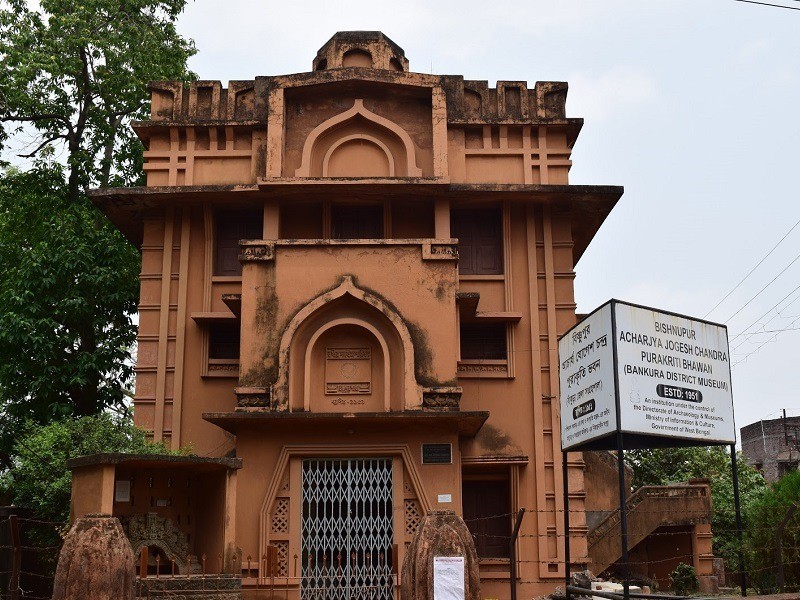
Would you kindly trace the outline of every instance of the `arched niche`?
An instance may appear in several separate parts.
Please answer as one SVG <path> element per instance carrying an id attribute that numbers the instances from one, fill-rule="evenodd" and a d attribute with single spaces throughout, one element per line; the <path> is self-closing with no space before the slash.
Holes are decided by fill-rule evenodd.
<path id="1" fill-rule="evenodd" d="M 310 132 L 303 146 L 301 165 L 295 171 L 295 177 L 420 177 L 423 171 L 417 166 L 416 151 L 412 140 L 408 133 L 397 124 L 366 109 L 362 99 L 356 99 L 350 109 L 323 122 Z"/>
<path id="2" fill-rule="evenodd" d="M 316 298 L 298 311 L 286 327 L 281 337 L 279 352 L 278 375 L 272 392 L 277 404 L 286 406 L 290 411 L 325 410 L 336 412 L 352 412 L 356 410 L 373 411 L 401 411 L 405 409 L 418 409 L 422 403 L 422 391 L 414 376 L 414 349 L 410 332 L 399 314 L 380 298 L 357 287 L 350 276 L 346 276 L 340 285 Z M 369 402 L 338 405 L 314 400 L 326 396 L 321 387 L 325 383 L 347 383 L 343 381 L 324 381 L 328 348 L 370 349 L 370 370 L 371 374 Z M 341 394 L 334 397 L 349 398 L 360 394 Z M 356 367 L 364 368 L 363 363 Z"/>
<path id="3" fill-rule="evenodd" d="M 356 48 L 358 49 L 352 49 L 344 53 L 342 59 L 342 67 L 359 67 L 372 68 L 373 64 L 373 59 L 371 53 L 365 50 Z"/>
<path id="4" fill-rule="evenodd" d="M 391 355 L 403 351 L 401 347 L 390 350 L 389 345 L 379 330 L 366 320 L 345 317 L 332 320 L 319 328 L 312 336 L 307 346 L 304 364 L 304 410 L 314 412 L 378 412 L 390 410 L 391 388 Z"/>
<path id="5" fill-rule="evenodd" d="M 391 149 L 379 139 L 370 135 L 360 134 L 353 134 L 339 139 L 329 147 L 323 159 L 322 170 L 322 177 L 395 177 L 395 162 Z"/>

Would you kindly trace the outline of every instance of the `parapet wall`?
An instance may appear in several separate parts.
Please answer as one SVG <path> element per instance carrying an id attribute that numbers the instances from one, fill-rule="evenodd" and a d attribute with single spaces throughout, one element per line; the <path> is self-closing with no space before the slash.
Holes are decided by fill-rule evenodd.
<path id="1" fill-rule="evenodd" d="M 562 120 L 566 118 L 565 107 L 568 85 L 564 82 L 537 82 L 531 90 L 525 81 L 498 81 L 495 88 L 489 87 L 488 81 L 466 80 L 459 76 L 433 76 L 410 73 L 399 73 L 362 68 L 351 68 L 346 70 L 356 75 L 362 70 L 366 79 L 381 79 L 389 83 L 414 83 L 417 78 L 436 79 L 445 93 L 449 122 L 481 123 L 514 122 L 534 123 L 544 120 Z M 201 80 L 189 83 L 179 82 L 154 82 L 149 85 L 151 96 L 151 121 L 181 122 L 192 121 L 210 122 L 217 121 L 266 121 L 268 113 L 268 98 L 270 90 L 286 87 L 303 74 L 306 85 L 314 85 L 338 79 L 343 69 L 338 70 L 274 77 L 258 77 L 253 80 L 230 81 L 225 89 L 220 81 Z"/>

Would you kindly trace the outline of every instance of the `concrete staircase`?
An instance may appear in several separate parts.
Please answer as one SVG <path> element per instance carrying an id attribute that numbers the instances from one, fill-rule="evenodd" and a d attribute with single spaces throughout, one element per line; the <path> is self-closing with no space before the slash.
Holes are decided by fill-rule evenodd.
<path id="1" fill-rule="evenodd" d="M 628 549 L 631 549 L 660 527 L 671 525 L 695 525 L 699 523 L 707 523 L 711 514 L 711 502 L 709 485 L 703 484 L 682 484 L 665 486 L 646 486 L 638 489 L 627 500 Z M 621 558 L 621 515 L 618 508 L 588 533 L 589 555 L 592 560 L 591 570 L 599 574 Z"/>

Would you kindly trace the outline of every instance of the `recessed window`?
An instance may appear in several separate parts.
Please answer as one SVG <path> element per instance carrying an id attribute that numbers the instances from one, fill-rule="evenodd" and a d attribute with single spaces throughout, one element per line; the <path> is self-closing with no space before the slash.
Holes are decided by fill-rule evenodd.
<path id="1" fill-rule="evenodd" d="M 503 273 L 503 244 L 501 210 L 493 209 L 461 209 L 452 211 L 451 226 L 452 236 L 458 238 L 459 262 L 459 273 L 465 275 L 497 275 Z"/>
<path id="2" fill-rule="evenodd" d="M 460 330 L 460 349 L 461 359 L 466 360 L 474 359 L 479 360 L 503 360 L 507 358 L 506 334 L 506 325 L 502 323 L 461 323 Z"/>
<path id="3" fill-rule="evenodd" d="M 216 218 L 214 275 L 229 276 L 237 276 L 242 274 L 242 266 L 238 259 L 239 253 L 239 241 L 245 239 L 261 239 L 263 235 L 263 213 L 259 211 L 233 211 L 218 213 Z"/>
<path id="4" fill-rule="evenodd" d="M 463 480 L 462 496 L 464 520 L 475 541 L 476 550 L 479 557 L 484 558 L 508 558 L 511 529 L 509 479 L 499 480 Z"/>
<path id="5" fill-rule="evenodd" d="M 383 219 L 383 205 L 337 205 L 333 204 L 331 208 L 331 235 L 333 239 L 380 239 L 384 238 Z"/>
<path id="6" fill-rule="evenodd" d="M 227 324 L 214 324 L 210 326 L 209 333 L 209 359 L 228 360 L 238 360 L 240 355 L 240 326 L 238 322 Z"/>

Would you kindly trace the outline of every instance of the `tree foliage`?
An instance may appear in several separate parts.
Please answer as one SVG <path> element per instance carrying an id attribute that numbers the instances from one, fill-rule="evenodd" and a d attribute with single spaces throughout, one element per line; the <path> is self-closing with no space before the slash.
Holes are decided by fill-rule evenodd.
<path id="1" fill-rule="evenodd" d="M 44 425 L 27 424 L 22 429 L 15 443 L 13 466 L 0 479 L 0 484 L 11 492 L 13 501 L 18 505 L 31 508 L 37 518 L 59 523 L 66 527 L 69 520 L 71 485 L 71 474 L 65 465 L 68 459 L 84 455 L 107 452 L 123 452 L 141 454 L 167 454 L 171 453 L 162 445 L 148 441 L 144 432 L 134 426 L 129 417 L 116 417 L 106 413 L 101 415 L 71 419 L 63 419 Z"/>
<path id="2" fill-rule="evenodd" d="M 737 536 L 732 472 L 730 455 L 723 446 L 701 447 L 635 450 L 626 453 L 626 461 L 634 472 L 634 488 L 646 485 L 664 485 L 683 482 L 693 479 L 709 479 L 713 506 L 712 525 L 714 554 L 724 558 L 728 571 L 739 569 L 738 551 L 740 547 Z M 747 528 L 751 508 L 764 492 L 766 485 L 761 474 L 747 465 L 739 452 L 737 463 L 737 470 L 743 519 Z"/>
<path id="3" fill-rule="evenodd" d="M 4 421 L 0 436 L 0 449 L 8 466 L 15 429 L 24 421 L 44 422 L 70 415 L 89 415 L 124 404 L 126 391 L 132 379 L 131 350 L 136 334 L 130 316 L 137 307 L 139 255 L 84 196 L 70 201 L 59 169 L 39 169 L 28 172 L 9 172 L 0 177 L 0 347 L 0 409 Z"/>
<path id="4" fill-rule="evenodd" d="M 679 596 L 685 596 L 694 591 L 699 587 L 699 582 L 694 567 L 681 562 L 677 566 L 670 574 L 670 585 L 675 594 Z"/>
<path id="5" fill-rule="evenodd" d="M 10 468 L 14 436 L 23 421 L 42 423 L 63 417 L 95 414 L 109 407 L 123 407 L 132 376 L 131 352 L 136 332 L 131 319 L 138 295 L 139 255 L 93 206 L 84 193 L 91 186 L 134 184 L 141 178 L 142 148 L 128 126 L 131 119 L 145 117 L 148 98 L 146 85 L 149 80 L 191 78 L 186 62 L 194 52 L 194 44 L 178 34 L 174 23 L 187 0 L 43 0 L 38 4 L 21 0 L 0 0 L 0 150 L 13 138 L 17 147 L 23 136 L 35 135 L 29 156 L 35 161 L 27 173 L 7 169 L 0 174 L 0 467 Z M 59 148 L 67 152 L 55 161 Z"/>
<path id="6" fill-rule="evenodd" d="M 781 523 L 788 514 L 793 503 L 800 507 L 800 472 L 795 471 L 787 474 L 765 491 L 749 508 L 748 515 L 746 543 L 747 561 L 751 584 L 764 593 L 770 593 L 777 590 L 777 557 L 776 534 Z M 786 524 L 783 533 L 781 546 L 784 568 L 784 591 L 800 591 L 800 509 L 797 509 Z"/>
<path id="7" fill-rule="evenodd" d="M 141 172 L 136 163 L 141 159 L 140 146 L 126 125 L 129 119 L 143 116 L 147 101 L 146 83 L 151 80 L 188 78 L 186 60 L 195 53 L 194 44 L 178 34 L 174 23 L 187 0 L 42 0 L 38 9 L 23 0 L 7 0 L 7 8 L 0 11 L 0 123 L 0 143 L 25 126 L 32 127 L 38 137 L 29 156 L 33 157 L 46 148 L 63 144 L 67 151 L 68 193 L 73 200 L 89 185 L 105 186 L 117 182 L 136 180 Z"/>

